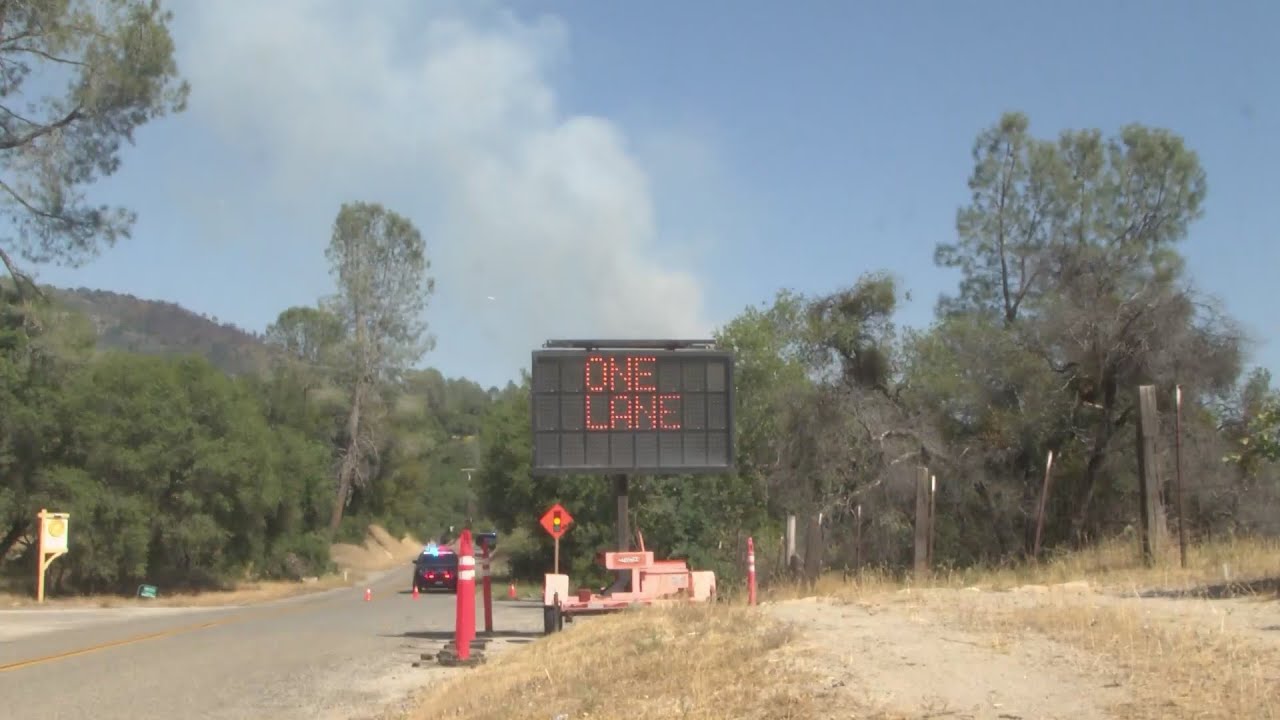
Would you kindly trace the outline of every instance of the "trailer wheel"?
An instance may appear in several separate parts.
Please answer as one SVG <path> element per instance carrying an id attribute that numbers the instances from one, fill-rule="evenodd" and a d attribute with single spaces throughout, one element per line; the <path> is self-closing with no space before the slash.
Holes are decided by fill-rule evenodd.
<path id="1" fill-rule="evenodd" d="M 558 605 L 544 605 L 544 634 L 549 635 L 563 628 L 563 618 Z"/>

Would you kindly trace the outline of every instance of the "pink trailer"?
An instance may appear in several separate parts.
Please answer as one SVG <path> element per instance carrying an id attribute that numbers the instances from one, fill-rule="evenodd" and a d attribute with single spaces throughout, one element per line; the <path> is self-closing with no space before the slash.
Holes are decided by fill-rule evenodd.
<path id="1" fill-rule="evenodd" d="M 544 629 L 547 634 L 561 629 L 565 620 L 572 622 L 574 616 L 598 614 L 623 610 L 629 607 L 663 604 L 714 601 L 716 591 L 714 571 L 691 571 L 684 560 L 656 560 L 652 551 L 646 551 L 640 535 L 639 539 L 640 551 L 602 552 L 605 569 L 626 572 L 614 586 L 599 593 L 586 589 L 570 592 L 569 576 L 562 574 L 546 574 L 544 584 Z"/>

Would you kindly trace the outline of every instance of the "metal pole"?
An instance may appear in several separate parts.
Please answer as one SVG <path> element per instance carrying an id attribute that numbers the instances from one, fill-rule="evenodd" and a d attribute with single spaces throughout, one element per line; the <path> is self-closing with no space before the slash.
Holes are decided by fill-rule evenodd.
<path id="1" fill-rule="evenodd" d="M 1040 550 L 1042 533 L 1046 510 L 1047 498 L 1050 490 L 1051 470 L 1053 459 L 1052 449 L 1047 456 L 1045 472 L 1037 515 L 1032 555 L 1032 561 L 1038 560 L 1038 555 Z"/>
<path id="2" fill-rule="evenodd" d="M 482 540 L 482 551 L 483 615 L 486 634 L 493 634 L 493 620 L 492 597 L 490 573 L 491 568 L 489 542 L 487 537 Z"/>
<path id="3" fill-rule="evenodd" d="M 934 563 L 934 556 L 936 525 L 935 523 L 936 503 L 936 476 L 931 474 L 930 483 L 929 528 L 929 533 L 927 553 L 928 562 L 931 568 Z"/>
<path id="4" fill-rule="evenodd" d="M 466 474 L 467 482 L 467 520 L 466 525 L 469 529 L 474 526 L 474 519 L 476 508 L 476 502 L 472 482 L 472 473 L 477 469 L 476 468 L 460 468 Z"/>
<path id="5" fill-rule="evenodd" d="M 1175 389 L 1175 453 L 1178 529 L 1181 568 L 1185 569 L 1187 565 L 1187 551 L 1185 529 L 1186 522 L 1183 508 L 1184 494 L 1182 478 L 1181 445 L 1182 434 L 1181 427 L 1181 418 L 1182 396 L 1180 384 Z"/>
<path id="6" fill-rule="evenodd" d="M 618 552 L 628 552 L 631 548 L 631 539 L 629 523 L 629 477 L 624 474 L 616 474 L 614 478 L 614 486 L 617 516 L 616 523 L 616 540 Z M 616 592 L 625 589 L 632 592 L 639 590 L 630 586 L 632 572 L 628 570 L 620 570 L 611 589 Z"/>
<path id="7" fill-rule="evenodd" d="M 629 477 L 624 474 L 614 475 L 614 485 L 616 501 L 617 519 L 617 546 L 619 551 L 625 552 L 630 550 L 631 542 L 629 524 Z"/>

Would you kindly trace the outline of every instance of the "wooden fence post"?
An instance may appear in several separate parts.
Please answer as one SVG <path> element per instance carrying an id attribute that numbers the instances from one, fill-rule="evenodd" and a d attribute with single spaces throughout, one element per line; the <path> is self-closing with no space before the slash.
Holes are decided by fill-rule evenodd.
<path id="1" fill-rule="evenodd" d="M 821 520 L 821 514 L 815 513 L 809 516 L 806 537 L 805 548 L 804 569 L 807 582 L 811 588 L 815 585 L 822 568 L 823 544 L 820 524 Z"/>
<path id="2" fill-rule="evenodd" d="M 784 551 L 785 553 L 785 567 L 791 567 L 792 559 L 796 554 L 796 547 L 797 543 L 796 532 L 796 516 L 793 514 L 788 514 L 786 518 L 786 534 Z"/>
<path id="3" fill-rule="evenodd" d="M 916 498 L 914 534 L 914 572 L 917 578 L 923 578 L 928 571 L 928 544 L 930 520 L 929 515 L 930 487 L 930 474 L 928 468 L 922 466 L 917 468 L 916 477 Z"/>
<path id="4" fill-rule="evenodd" d="M 1054 454 L 1051 449 L 1047 456 L 1043 483 L 1037 513 L 1034 539 L 1032 553 L 1032 562 L 1037 561 L 1041 546 L 1041 542 L 1048 497 L 1051 489 L 1051 471 Z"/>
<path id="5" fill-rule="evenodd" d="M 1141 548 L 1144 562 L 1151 566 L 1162 548 L 1164 524 L 1156 457 L 1156 442 L 1159 430 L 1159 422 L 1154 385 L 1143 385 L 1138 387 L 1138 399 L 1139 405 L 1137 443 L 1139 475 Z"/>
<path id="6" fill-rule="evenodd" d="M 858 504 L 856 508 L 855 523 L 855 567 L 860 576 L 863 562 L 862 559 L 862 505 Z"/>

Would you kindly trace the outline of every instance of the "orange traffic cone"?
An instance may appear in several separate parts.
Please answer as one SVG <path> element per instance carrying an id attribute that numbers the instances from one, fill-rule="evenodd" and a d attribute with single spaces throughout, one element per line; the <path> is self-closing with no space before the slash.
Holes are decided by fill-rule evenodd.
<path id="1" fill-rule="evenodd" d="M 364 599 L 366 602 L 371 601 L 371 588 L 366 588 L 364 595 Z"/>
<path id="2" fill-rule="evenodd" d="M 508 593 L 508 598 L 514 600 L 517 596 L 515 587 L 514 582 L 509 584 Z"/>
<path id="3" fill-rule="evenodd" d="M 414 600 L 419 599 L 419 590 L 416 584 L 413 587 L 412 596 Z"/>

